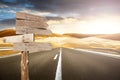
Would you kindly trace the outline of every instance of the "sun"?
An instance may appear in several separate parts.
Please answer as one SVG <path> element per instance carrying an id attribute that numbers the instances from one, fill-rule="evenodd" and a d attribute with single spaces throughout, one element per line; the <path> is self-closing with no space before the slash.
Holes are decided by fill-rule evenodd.
<path id="1" fill-rule="evenodd" d="M 120 24 L 118 20 L 114 19 L 110 19 L 106 18 L 108 19 L 102 18 L 103 19 L 98 18 L 100 19 L 96 19 L 88 21 L 81 25 L 79 25 L 86 28 L 84 32 L 82 33 L 93 34 L 111 34 L 119 32 L 120 27 L 119 29 L 120 25 Z"/>

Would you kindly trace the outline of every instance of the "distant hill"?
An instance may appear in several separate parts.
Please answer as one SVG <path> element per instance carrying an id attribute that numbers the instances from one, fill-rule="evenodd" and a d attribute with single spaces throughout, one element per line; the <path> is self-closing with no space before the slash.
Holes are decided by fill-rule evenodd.
<path id="1" fill-rule="evenodd" d="M 90 34 L 81 34 L 73 33 L 69 33 L 67 34 L 63 34 L 63 36 L 73 37 L 78 38 L 84 38 L 94 36 L 96 35 Z"/>
<path id="2" fill-rule="evenodd" d="M 52 33 L 52 34 L 48 36 L 50 37 L 68 37 L 81 38 L 94 37 L 107 39 L 114 40 L 120 40 L 120 33 L 116 34 L 79 34 L 73 33 L 61 34 Z M 4 30 L 1 30 L 0 33 L 0 37 L 11 36 L 16 35 L 16 31 L 13 29 L 8 29 Z M 47 36 L 41 36 L 44 37 L 49 37 Z M 38 34 L 37 37 L 39 37 Z"/>
<path id="3" fill-rule="evenodd" d="M 49 35 L 49 37 L 70 37 L 81 38 L 90 37 L 94 35 L 84 34 L 77 34 L 73 33 L 65 34 L 61 34 L 51 33 L 53 34 Z M 11 36 L 16 35 L 16 31 L 13 29 L 8 29 L 4 30 L 1 30 L 0 33 L 0 37 Z M 38 35 L 37 35 L 38 37 L 40 36 Z M 47 37 L 46 35 L 45 37 Z M 44 37 L 44 36 L 43 35 L 43 37 Z"/>
<path id="4" fill-rule="evenodd" d="M 74 34 L 71 33 L 69 34 L 63 34 L 64 36 L 68 36 L 77 38 L 81 38 L 94 37 L 106 39 L 114 40 L 118 40 L 119 42 L 120 38 L 120 33 L 114 34 L 76 34 L 72 33 Z"/>
<path id="5" fill-rule="evenodd" d="M 107 39 L 116 40 L 120 40 L 120 33 L 116 34 L 107 34 L 96 36 L 97 37 Z"/>
<path id="6" fill-rule="evenodd" d="M 8 29 L 0 31 L 0 37 L 11 36 L 16 35 L 16 31 L 12 29 Z"/>
<path id="7" fill-rule="evenodd" d="M 51 33 L 53 34 L 49 36 L 54 37 L 71 37 L 80 38 L 84 38 L 93 36 L 95 35 L 85 34 L 79 34 L 73 33 L 61 34 Z"/>
<path id="8" fill-rule="evenodd" d="M 94 37 L 81 38 L 67 37 L 48 37 L 50 38 L 45 38 L 41 39 L 43 38 L 36 39 L 37 42 L 47 42 L 52 43 L 54 47 L 62 47 L 60 46 L 67 48 L 89 48 L 87 49 L 91 48 L 104 49 L 111 49 L 120 50 L 120 46 L 119 48 L 120 44 L 120 41 L 113 40 L 107 39 L 98 38 Z"/>
<path id="9" fill-rule="evenodd" d="M 94 35 L 84 34 L 79 34 L 73 33 L 61 34 L 52 33 L 52 34 L 48 36 L 50 37 L 70 37 L 81 38 L 90 37 Z M 44 37 L 48 37 L 46 36 L 41 36 Z M 36 36 L 39 37 L 39 35 Z"/>

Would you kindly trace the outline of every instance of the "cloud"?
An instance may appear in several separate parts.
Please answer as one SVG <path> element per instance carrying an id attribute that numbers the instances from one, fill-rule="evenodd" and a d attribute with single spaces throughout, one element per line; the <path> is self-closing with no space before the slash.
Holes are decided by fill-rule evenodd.
<path id="1" fill-rule="evenodd" d="M 45 12 L 49 12 L 55 15 L 57 15 L 67 17 L 79 17 L 89 15 L 95 15 L 99 13 L 103 13 L 103 14 L 105 13 L 110 14 L 115 13 L 119 13 L 119 11 L 118 11 L 120 8 L 119 4 L 118 4 L 120 1 L 116 0 L 109 0 L 111 1 L 105 0 L 87 0 L 89 1 L 83 0 L 2 0 L 2 2 L 9 2 L 5 4 L 8 4 L 9 6 L 9 4 L 11 5 L 15 7 L 24 9 L 25 8 L 36 11 L 40 12 L 38 11 Z M 10 4 L 11 2 L 17 2 L 15 3 Z"/>
<path id="2" fill-rule="evenodd" d="M 49 24 L 49 28 L 55 33 L 61 34 L 66 33 L 79 33 L 80 31 L 79 32 L 80 26 L 79 28 L 80 24 L 81 23 L 83 22 L 79 19 L 71 18 L 64 18 L 60 20 L 49 20 L 47 23 Z"/>
<path id="3" fill-rule="evenodd" d="M 16 13 L 16 11 L 14 10 L 0 10 L 1 13 Z"/>
<path id="4" fill-rule="evenodd" d="M 7 8 L 8 6 L 4 4 L 0 3 L 0 9 L 3 8 Z"/>
<path id="5" fill-rule="evenodd" d="M 17 3 L 17 5 L 13 3 L 14 4 L 9 4 L 15 7 L 22 8 L 26 8 L 32 10 L 45 12 L 49 12 L 55 15 L 58 14 L 56 15 L 66 16 L 70 17 L 71 16 L 75 17 L 73 16 L 79 16 L 80 13 L 83 7 L 81 5 L 81 1 L 77 0 L 71 1 L 73 0 L 61 0 L 63 1 L 55 0 L 39 0 L 41 1 L 37 0 L 28 0 L 30 1 L 26 0 L 20 0 L 22 1 L 18 0 L 15 0 Z M 10 2 L 14 2 L 14 0 L 10 0 L 11 1 L 7 0 L 2 0 L 3 2 L 7 2 L 5 1 Z"/>
<path id="6" fill-rule="evenodd" d="M 55 17 L 48 16 L 47 18 L 46 16 L 47 20 L 59 21 L 57 20 L 63 20 L 65 18 L 57 16 Z"/>
<path id="7" fill-rule="evenodd" d="M 57 25 L 62 24 L 60 25 L 65 24 L 67 25 L 76 23 L 81 20 L 74 18 L 61 18 L 63 19 L 54 20 L 50 20 L 49 19 L 48 24 L 53 25 Z"/>
<path id="8" fill-rule="evenodd" d="M 46 11 L 37 11 L 33 9 L 29 9 L 25 8 L 20 11 L 21 12 L 30 13 L 31 14 L 41 16 L 54 16 L 55 17 L 59 15 L 57 14 L 56 14 Z"/>
<path id="9" fill-rule="evenodd" d="M 13 5 L 14 6 L 8 5 L 1 5 L 0 8 L 1 6 L 0 11 L 0 15 L 3 15 L 1 16 L 0 16 L 0 20 L 8 19 L 15 18 L 16 14 L 16 12 L 24 10 L 26 7 L 25 6 L 20 4 L 20 5 L 15 6 Z"/>
<path id="10" fill-rule="evenodd" d="M 19 3 L 17 4 L 27 2 L 29 0 L 1 0 L 1 2 L 10 3 L 10 4 L 14 4 Z"/>
<path id="11" fill-rule="evenodd" d="M 8 13 L 16 13 L 16 11 L 14 10 L 9 10 Z"/>
<path id="12" fill-rule="evenodd" d="M 15 27 L 15 19 L 8 19 L 0 21 L 0 31 L 2 29 L 11 28 Z"/>
<path id="13" fill-rule="evenodd" d="M 4 2 L 12 3 L 16 3 L 18 1 L 16 0 L 1 0 Z"/>

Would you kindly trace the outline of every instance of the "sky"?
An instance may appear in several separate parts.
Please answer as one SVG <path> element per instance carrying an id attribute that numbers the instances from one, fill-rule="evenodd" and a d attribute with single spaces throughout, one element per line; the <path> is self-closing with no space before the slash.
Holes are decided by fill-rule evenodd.
<path id="1" fill-rule="evenodd" d="M 48 21 L 47 22 L 49 25 L 49 29 L 50 29 L 55 33 L 63 34 L 64 33 L 76 33 L 95 34 L 103 34 L 103 33 L 107 34 L 116 33 L 120 33 L 120 25 L 119 21 L 120 17 L 120 4 L 119 6 L 120 0 L 0 0 L 0 30 L 11 28 L 15 28 L 15 22 L 16 12 L 22 11 L 23 12 L 31 13 L 37 15 L 47 17 Z"/>

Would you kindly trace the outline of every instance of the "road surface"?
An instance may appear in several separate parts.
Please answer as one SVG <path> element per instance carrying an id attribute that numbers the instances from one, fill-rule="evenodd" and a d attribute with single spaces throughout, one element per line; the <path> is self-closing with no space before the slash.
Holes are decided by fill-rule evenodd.
<path id="1" fill-rule="evenodd" d="M 58 60 L 58 58 L 55 59 L 56 54 L 59 54 L 59 49 L 55 49 L 51 51 L 39 52 L 35 53 L 31 53 L 29 56 L 29 66 L 30 80 L 54 80 L 55 78 L 56 71 Z M 20 80 L 21 76 L 19 75 L 21 75 L 20 70 L 20 61 L 21 59 L 20 55 L 17 55 L 13 56 L 0 58 L 0 80 Z"/>
<path id="2" fill-rule="evenodd" d="M 30 76 L 30 80 L 120 80 L 120 58 L 113 55 L 109 56 L 104 54 L 105 55 L 94 53 L 96 52 L 91 52 L 83 50 L 77 50 L 61 48 L 60 49 L 58 48 L 59 49 L 54 49 L 51 51 L 39 52 L 35 53 L 31 53 L 29 56 L 29 61 L 30 59 L 29 66 Z M 0 58 L 0 80 L 20 80 L 20 55 L 15 55 L 17 56 L 13 56 Z"/>
<path id="3" fill-rule="evenodd" d="M 63 49 L 62 62 L 62 80 L 120 80 L 120 57 L 119 59 L 113 56 L 114 57 L 102 55 L 100 54 L 96 54 L 92 52 L 85 51 L 81 51 L 80 49 L 80 51 L 70 50 Z"/>

